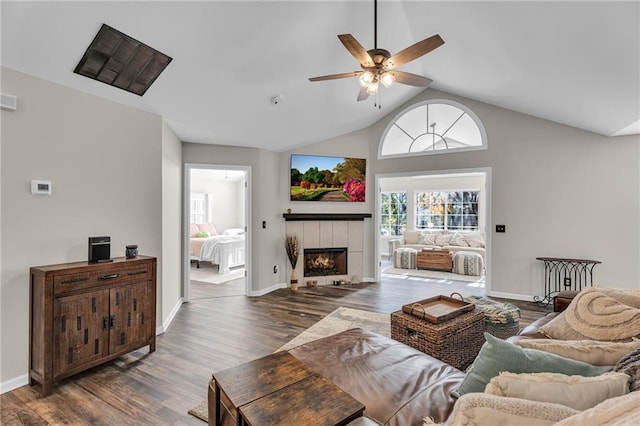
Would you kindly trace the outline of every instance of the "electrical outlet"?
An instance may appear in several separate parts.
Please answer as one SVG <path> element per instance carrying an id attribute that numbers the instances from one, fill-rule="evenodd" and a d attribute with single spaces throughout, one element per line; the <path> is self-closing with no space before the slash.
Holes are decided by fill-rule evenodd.
<path id="1" fill-rule="evenodd" d="M 274 265 L 273 269 L 273 273 L 275 274 L 279 272 L 279 268 L 278 265 Z"/>
<path id="2" fill-rule="evenodd" d="M 506 225 L 496 225 L 496 233 L 505 233 L 506 231 Z"/>

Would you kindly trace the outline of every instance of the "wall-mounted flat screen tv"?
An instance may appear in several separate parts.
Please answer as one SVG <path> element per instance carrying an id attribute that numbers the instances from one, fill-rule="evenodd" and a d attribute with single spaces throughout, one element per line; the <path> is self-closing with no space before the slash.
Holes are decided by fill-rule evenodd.
<path id="1" fill-rule="evenodd" d="M 290 201 L 321 201 L 344 202 L 364 202 L 366 190 L 366 159 L 355 158 L 291 154 Z"/>

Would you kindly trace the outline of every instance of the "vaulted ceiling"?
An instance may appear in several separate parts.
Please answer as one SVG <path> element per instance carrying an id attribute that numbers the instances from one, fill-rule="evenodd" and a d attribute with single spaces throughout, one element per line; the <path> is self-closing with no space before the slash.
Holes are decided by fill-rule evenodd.
<path id="1" fill-rule="evenodd" d="M 356 62 L 337 39 L 337 34 L 351 33 L 368 49 L 373 48 L 373 1 L 166 1 L 114 2 L 78 1 L 14 2 L 1 1 L 1 62 L 3 66 L 162 116 L 182 141 L 266 148 L 278 152 L 368 127 L 393 109 L 420 93 L 423 89 L 400 85 L 381 90 L 382 109 L 375 108 L 372 101 L 355 102 L 359 88 L 356 78 L 310 83 L 308 77 L 360 70 Z M 378 8 L 378 46 L 394 53 L 437 32 L 446 44 L 400 69 L 433 78 L 433 88 L 610 136 L 640 133 L 640 3 L 636 1 L 545 1 L 380 1 Z M 102 24 L 108 25 L 174 58 L 142 98 L 72 72 Z M 273 106 L 271 98 L 280 94 L 283 101 Z"/>

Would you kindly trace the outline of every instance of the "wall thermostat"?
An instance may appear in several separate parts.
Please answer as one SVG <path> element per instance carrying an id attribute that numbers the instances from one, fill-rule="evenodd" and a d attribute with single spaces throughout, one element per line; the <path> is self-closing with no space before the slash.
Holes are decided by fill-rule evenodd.
<path id="1" fill-rule="evenodd" d="M 51 195 L 52 191 L 52 185 L 50 181 L 36 180 L 31 180 L 31 194 L 36 195 Z"/>

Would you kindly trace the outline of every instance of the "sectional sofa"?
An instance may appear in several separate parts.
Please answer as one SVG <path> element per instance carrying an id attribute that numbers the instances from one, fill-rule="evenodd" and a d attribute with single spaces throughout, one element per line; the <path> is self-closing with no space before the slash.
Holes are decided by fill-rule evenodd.
<path id="1" fill-rule="evenodd" d="M 465 372 L 392 339 L 360 329 L 353 329 L 298 346 L 288 351 L 315 372 L 327 378 L 365 406 L 364 416 L 351 422 L 350 426 L 377 425 L 416 426 L 445 422 L 449 425 L 463 424 L 486 425 L 506 424 L 549 425 L 588 425 L 611 424 L 632 424 L 640 418 L 640 341 L 632 339 L 624 342 L 590 343 L 575 350 L 576 343 L 560 344 L 564 351 L 562 356 L 547 350 L 535 349 L 523 344 L 563 343 L 542 333 L 548 326 L 564 320 L 565 313 L 552 313 L 531 324 L 509 342 L 488 335 L 473 365 Z M 215 389 L 213 381 L 209 387 L 209 419 L 215 419 Z M 588 362 L 570 358 L 566 352 L 590 357 Z M 640 328 L 630 330 L 640 338 Z"/>
<path id="2" fill-rule="evenodd" d="M 417 250 L 421 250 L 425 248 L 442 248 L 447 249 L 452 253 L 463 251 L 479 253 L 485 260 L 485 238 L 483 233 L 476 231 L 459 231 L 437 230 L 406 230 L 401 237 L 391 240 L 391 255 L 397 248 L 412 248 Z"/>

